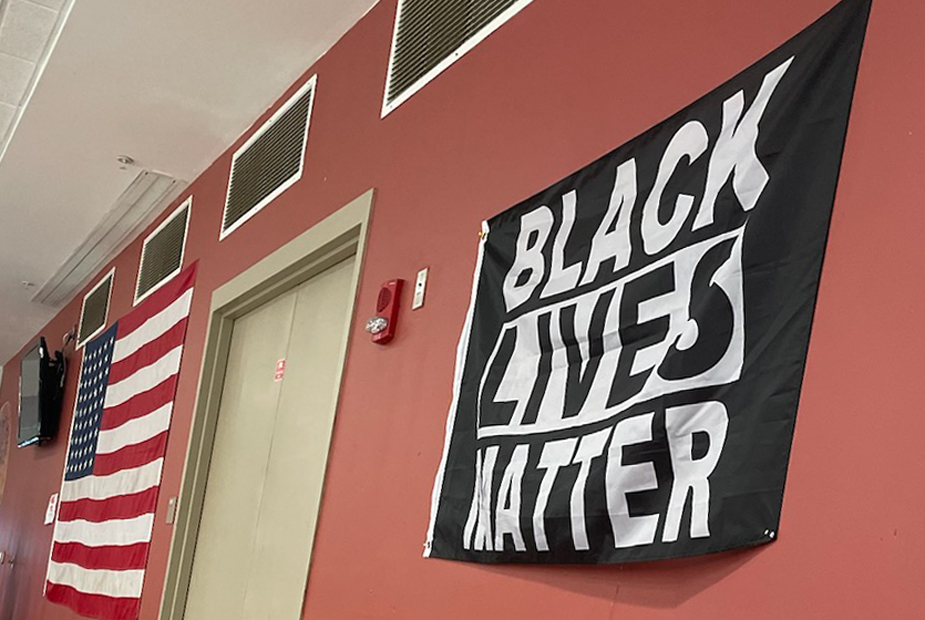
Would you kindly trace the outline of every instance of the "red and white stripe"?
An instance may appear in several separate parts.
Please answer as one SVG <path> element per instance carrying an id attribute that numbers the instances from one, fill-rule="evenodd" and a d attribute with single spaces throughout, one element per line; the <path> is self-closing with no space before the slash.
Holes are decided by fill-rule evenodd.
<path id="1" fill-rule="evenodd" d="M 195 278 L 195 267 L 186 270 L 119 321 L 92 475 L 63 482 L 46 583 L 46 599 L 63 604 L 82 614 L 110 620 L 132 620 L 137 619 L 173 405 Z"/>

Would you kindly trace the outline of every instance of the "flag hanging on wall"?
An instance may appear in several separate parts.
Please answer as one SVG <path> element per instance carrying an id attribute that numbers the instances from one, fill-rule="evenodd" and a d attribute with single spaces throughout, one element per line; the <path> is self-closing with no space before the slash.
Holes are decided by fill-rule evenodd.
<path id="1" fill-rule="evenodd" d="M 470 306 L 460 343 L 444 452 L 436 478 L 425 556 L 480 562 L 611 563 L 696 555 L 771 542 L 777 535 L 786 473 L 820 275 L 870 1 L 844 0 L 810 27 L 736 77 L 642 135 L 484 224 Z"/>
<path id="2" fill-rule="evenodd" d="M 163 464 L 196 273 L 196 264 L 179 274 L 84 348 L 82 365 L 45 588 L 46 599 L 67 606 L 81 614 L 107 620 L 133 620 L 137 619 Z"/>

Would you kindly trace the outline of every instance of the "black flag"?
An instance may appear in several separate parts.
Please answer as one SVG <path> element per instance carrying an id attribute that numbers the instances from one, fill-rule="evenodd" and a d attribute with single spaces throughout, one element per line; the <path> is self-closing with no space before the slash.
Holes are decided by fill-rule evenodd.
<path id="1" fill-rule="evenodd" d="M 810 27 L 736 77 L 662 123 L 568 177 L 484 223 L 471 303 L 460 343 L 445 449 L 435 485 L 425 556 L 487 562 L 610 563 L 694 555 L 771 542 L 777 535 L 786 474 L 820 274 L 870 0 L 845 0 Z"/>

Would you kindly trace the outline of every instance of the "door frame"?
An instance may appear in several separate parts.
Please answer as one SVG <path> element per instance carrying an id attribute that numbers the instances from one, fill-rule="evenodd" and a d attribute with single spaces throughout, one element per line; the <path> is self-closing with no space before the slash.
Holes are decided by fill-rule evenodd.
<path id="1" fill-rule="evenodd" d="M 371 189 L 223 285 L 212 293 L 209 322 L 186 459 L 178 500 L 166 575 L 159 616 L 160 620 L 181 620 L 184 615 L 203 505 L 234 321 L 267 302 L 295 288 L 309 279 L 351 256 L 355 256 L 345 336 L 335 362 L 338 367 L 334 402 L 337 407 L 344 366 L 354 314 L 374 193 Z"/>

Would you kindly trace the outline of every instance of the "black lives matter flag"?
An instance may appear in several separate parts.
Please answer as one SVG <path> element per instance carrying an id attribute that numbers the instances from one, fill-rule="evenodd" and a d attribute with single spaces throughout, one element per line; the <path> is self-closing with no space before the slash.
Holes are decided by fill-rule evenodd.
<path id="1" fill-rule="evenodd" d="M 845 0 L 813 25 L 738 76 L 649 131 L 484 224 L 473 295 L 460 344 L 445 450 L 435 485 L 425 556 L 484 562 L 609 563 L 694 555 L 765 543 L 777 536 L 785 478 L 824 252 L 870 0 Z"/>

